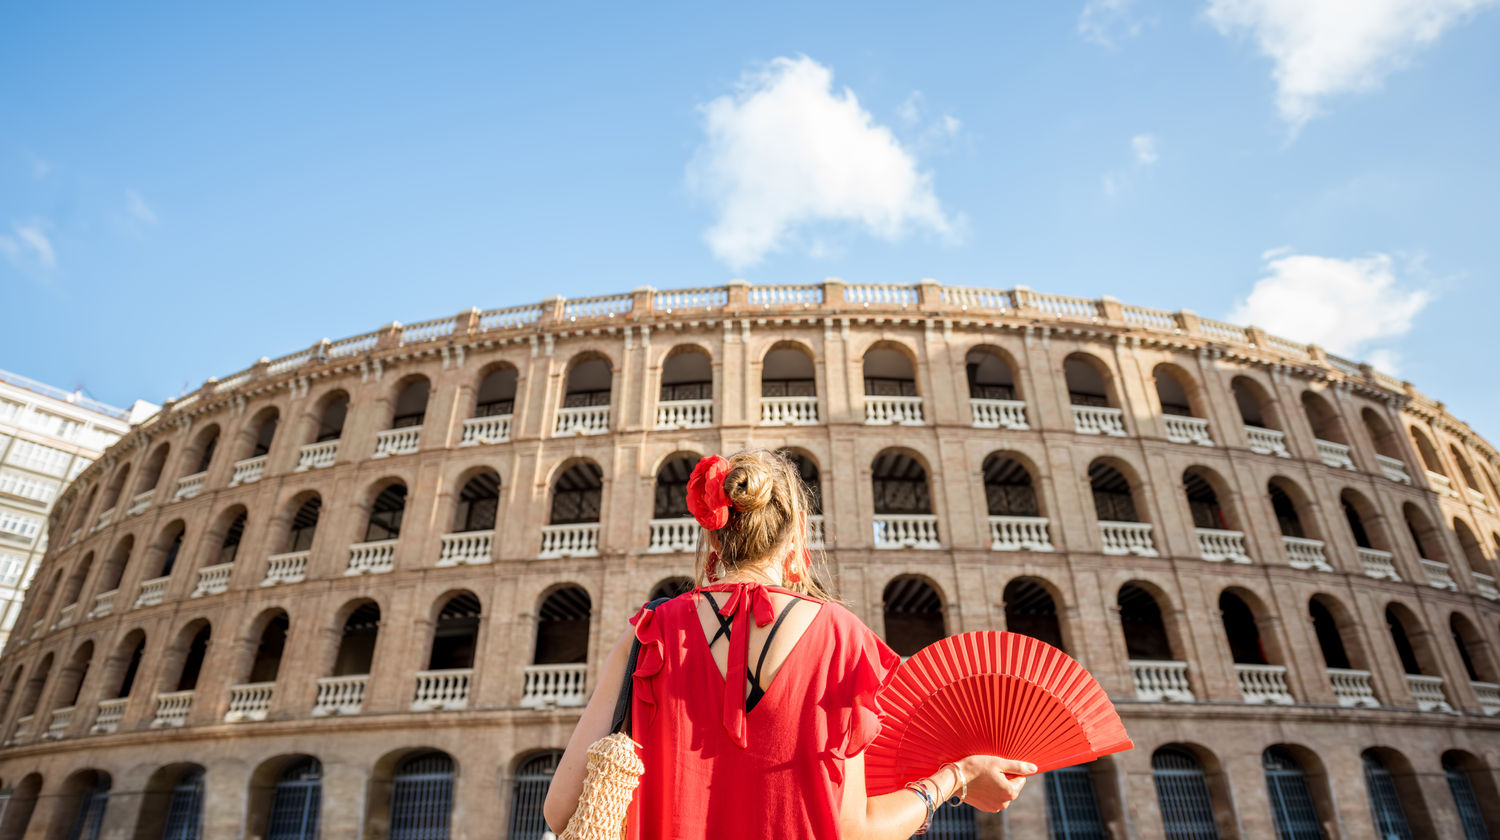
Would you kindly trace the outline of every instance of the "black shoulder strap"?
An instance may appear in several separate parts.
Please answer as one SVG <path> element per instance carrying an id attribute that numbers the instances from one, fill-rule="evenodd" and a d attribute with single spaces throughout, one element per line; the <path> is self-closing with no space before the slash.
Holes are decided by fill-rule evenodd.
<path id="1" fill-rule="evenodd" d="M 611 733 L 622 732 L 630 736 L 630 709 L 632 694 L 632 677 L 637 665 L 640 643 L 633 634 L 628 658 L 614 712 L 610 731 Z M 654 610 L 671 599 L 669 596 L 653 600 L 645 605 L 646 609 Z"/>

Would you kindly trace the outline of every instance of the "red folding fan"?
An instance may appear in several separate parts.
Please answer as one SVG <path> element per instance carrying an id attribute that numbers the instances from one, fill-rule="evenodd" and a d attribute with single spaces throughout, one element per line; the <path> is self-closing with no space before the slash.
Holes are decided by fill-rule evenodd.
<path id="1" fill-rule="evenodd" d="M 878 794 L 900 789 L 906 782 L 935 773 L 945 763 L 978 753 L 1034 763 L 1040 772 L 1083 763 L 1133 746 L 1112 703 L 1094 678 L 1067 654 L 1032 637 L 1008 632 L 981 631 L 951 636 L 924 648 L 900 666 L 894 678 L 878 696 L 886 714 L 880 733 L 866 750 L 866 782 L 868 793 Z"/>

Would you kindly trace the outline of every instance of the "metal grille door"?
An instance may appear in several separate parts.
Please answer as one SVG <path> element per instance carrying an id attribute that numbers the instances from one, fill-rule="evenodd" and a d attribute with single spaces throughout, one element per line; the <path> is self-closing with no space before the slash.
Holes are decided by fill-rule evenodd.
<path id="1" fill-rule="evenodd" d="M 1456 805 L 1464 832 L 1465 840 L 1485 840 L 1489 837 L 1471 781 L 1467 773 L 1445 759 L 1444 766 L 1448 784 Z"/>
<path id="2" fill-rule="evenodd" d="M 562 751 L 552 751 L 529 758 L 519 766 L 513 788 L 509 840 L 539 840 L 548 830 L 543 813 L 543 805 L 548 788 L 562 755 Z"/>
<path id="3" fill-rule="evenodd" d="M 185 772 L 173 790 L 168 806 L 162 840 L 200 840 L 201 832 L 203 772 L 198 770 Z"/>
<path id="4" fill-rule="evenodd" d="M 420 754 L 404 761 L 398 768 L 394 776 L 390 814 L 389 840 L 449 840 L 454 770 L 452 758 L 445 754 L 434 752 Z"/>
<path id="5" fill-rule="evenodd" d="M 1365 780 L 1370 799 L 1372 814 L 1379 840 L 1412 840 L 1412 835 L 1402 808 L 1393 778 L 1384 763 L 1374 754 L 1366 752 L 1363 757 Z"/>
<path id="6" fill-rule="evenodd" d="M 294 763 L 281 773 L 274 789 L 267 826 L 266 840 L 317 840 L 319 829 L 321 794 L 321 765 L 316 759 L 306 758 Z"/>
<path id="7" fill-rule="evenodd" d="M 98 840 L 105 811 L 107 806 L 110 786 L 108 782 L 104 782 L 83 794 L 79 810 L 69 835 L 69 840 Z"/>
<path id="8" fill-rule="evenodd" d="M 1263 754 L 1263 764 L 1272 809 L 1279 840 L 1324 840 L 1325 836 L 1314 807 L 1305 775 L 1293 756 L 1281 749 L 1269 748 Z"/>
<path id="9" fill-rule="evenodd" d="M 1049 837 L 1053 840 L 1108 840 L 1098 807 L 1091 774 L 1087 767 L 1076 766 L 1055 770 L 1044 774 L 1047 808 Z"/>
<path id="10" fill-rule="evenodd" d="M 1185 751 L 1169 748 L 1159 749 L 1152 759 L 1153 777 L 1158 795 L 1165 837 L 1169 840 L 1220 840 L 1204 770 L 1196 758 Z"/>
<path id="11" fill-rule="evenodd" d="M 977 840 L 976 810 L 972 806 L 962 804 L 956 807 L 942 806 L 934 815 L 931 827 L 923 837 L 935 840 Z"/>

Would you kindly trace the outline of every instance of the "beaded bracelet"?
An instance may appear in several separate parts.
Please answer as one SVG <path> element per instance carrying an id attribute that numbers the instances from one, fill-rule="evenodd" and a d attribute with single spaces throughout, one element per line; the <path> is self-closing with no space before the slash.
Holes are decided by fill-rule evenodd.
<path id="1" fill-rule="evenodd" d="M 918 795 L 926 809 L 926 817 L 921 827 L 914 832 L 912 836 L 925 834 L 930 829 L 935 811 L 938 805 L 933 795 L 928 793 L 924 785 L 919 782 L 910 782 L 905 785 L 906 789 L 912 791 Z"/>

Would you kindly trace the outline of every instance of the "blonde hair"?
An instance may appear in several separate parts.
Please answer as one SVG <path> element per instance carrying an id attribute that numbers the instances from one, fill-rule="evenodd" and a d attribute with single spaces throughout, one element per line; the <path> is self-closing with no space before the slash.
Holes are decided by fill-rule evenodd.
<path id="1" fill-rule="evenodd" d="M 792 568 L 800 574 L 801 581 L 784 580 L 784 588 L 824 600 L 833 600 L 833 596 L 821 586 L 820 579 L 826 579 L 826 570 L 821 551 L 812 552 L 808 547 L 806 518 L 811 508 L 811 495 L 795 464 L 782 453 L 763 449 L 742 451 L 729 456 L 730 470 L 724 478 L 723 488 L 732 505 L 726 526 L 712 532 L 718 541 L 716 570 L 709 567 L 710 546 L 706 537 L 699 540 L 694 580 L 699 586 L 714 582 L 708 577 L 712 571 L 718 576 L 737 571 L 754 569 L 781 562 L 790 555 Z"/>

